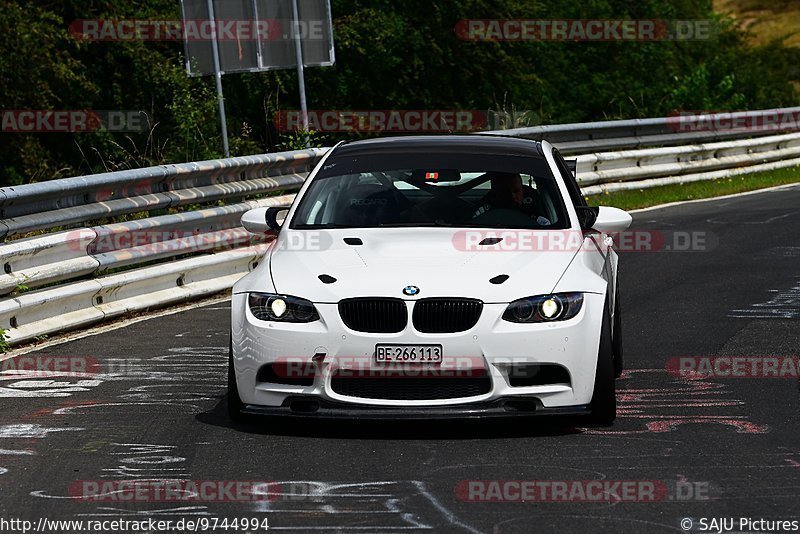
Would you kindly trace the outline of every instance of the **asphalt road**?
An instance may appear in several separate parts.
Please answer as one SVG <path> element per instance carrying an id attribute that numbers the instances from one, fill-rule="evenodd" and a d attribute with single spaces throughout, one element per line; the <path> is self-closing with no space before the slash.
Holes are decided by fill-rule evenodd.
<path id="1" fill-rule="evenodd" d="M 789 189 L 641 212 L 635 216 L 635 229 L 666 236 L 660 251 L 622 253 L 621 281 L 627 370 L 618 384 L 620 415 L 613 428 L 586 429 L 572 423 L 518 422 L 499 424 L 324 424 L 231 426 L 223 413 L 229 316 L 228 304 L 219 304 L 159 318 L 43 349 L 31 355 L 84 359 L 103 372 L 86 376 L 1 374 L 0 383 L 0 532 L 15 531 L 1 520 L 47 518 L 64 520 L 266 518 L 271 529 L 304 532 L 680 532 L 690 518 L 695 532 L 702 531 L 702 518 L 737 518 L 733 531 L 756 531 L 748 525 L 740 529 L 739 518 L 800 521 L 800 403 L 797 378 L 684 378 L 668 371 L 670 360 L 682 356 L 797 356 L 800 350 L 800 185 Z M 172 501 L 149 494 L 131 501 L 125 492 L 107 492 L 102 499 L 83 498 L 91 483 L 169 479 L 192 481 L 269 481 L 257 500 L 232 499 Z M 545 481 L 551 491 L 563 482 L 575 498 L 516 503 L 509 484 L 465 485 L 472 481 L 522 481 Z M 634 484 L 634 496 L 596 500 L 579 498 L 591 479 Z M 498 488 L 505 489 L 505 502 L 486 501 Z M 696 250 L 681 251 L 688 235 Z M 646 488 L 658 488 L 653 501 Z"/>

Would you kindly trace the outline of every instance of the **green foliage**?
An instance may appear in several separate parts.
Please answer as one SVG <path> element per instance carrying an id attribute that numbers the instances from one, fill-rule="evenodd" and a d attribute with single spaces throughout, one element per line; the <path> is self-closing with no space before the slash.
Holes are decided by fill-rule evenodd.
<path id="1" fill-rule="evenodd" d="M 798 95 L 791 82 L 800 80 L 800 50 L 773 45 L 754 48 L 729 21 L 715 17 L 709 0 L 406 0 L 332 0 L 337 60 L 335 67 L 308 69 L 306 79 L 310 110 L 460 109 L 513 111 L 523 115 L 523 123 L 557 123 L 666 115 L 676 110 L 733 110 L 798 105 Z M 75 19 L 179 19 L 180 11 L 178 0 L 20 0 L 3 3 L 0 20 L 0 109 L 137 110 L 145 117 L 145 130 L 136 133 L 0 134 L 0 186 L 173 162 L 195 161 L 222 156 L 215 89 L 212 79 L 186 77 L 181 42 L 92 42 L 75 40 L 67 29 Z M 715 20 L 719 30 L 713 39 L 700 41 L 614 42 L 464 42 L 454 32 L 457 21 L 471 18 L 618 19 Z M 291 70 L 268 73 L 227 75 L 224 82 L 231 149 L 234 156 L 329 143 L 357 135 L 278 132 L 273 119 L 277 111 L 299 109 L 295 73 Z"/>
<path id="2" fill-rule="evenodd" d="M 23 279 L 17 282 L 14 290 L 11 294 L 15 296 L 30 291 L 31 287 L 26 284 L 31 277 L 31 276 L 22 274 Z"/>
<path id="3" fill-rule="evenodd" d="M 320 136 L 317 132 L 304 130 L 300 130 L 288 133 L 283 135 L 279 144 L 277 145 L 279 150 L 284 151 L 302 150 L 310 147 L 319 146 L 318 140 Z"/>
<path id="4" fill-rule="evenodd" d="M 11 348 L 10 344 L 8 340 L 8 335 L 4 329 L 0 328 L 0 353 L 6 353 Z"/>
<path id="5" fill-rule="evenodd" d="M 27 285 L 23 283 L 18 283 L 15 288 L 14 293 L 15 295 L 24 293 L 30 291 L 30 287 Z"/>

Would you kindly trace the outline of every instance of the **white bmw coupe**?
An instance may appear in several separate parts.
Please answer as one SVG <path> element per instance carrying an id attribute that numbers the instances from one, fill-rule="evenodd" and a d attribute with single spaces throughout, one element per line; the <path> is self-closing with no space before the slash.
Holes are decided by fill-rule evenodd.
<path id="1" fill-rule="evenodd" d="M 584 416 L 596 424 L 610 425 L 616 417 L 615 380 L 622 371 L 621 316 L 613 235 L 629 228 L 631 216 L 616 208 L 586 206 L 571 165 L 548 143 L 493 135 L 393 137 L 339 144 L 329 151 L 309 176 L 290 208 L 265 208 L 248 211 L 241 220 L 250 233 L 278 235 L 262 263 L 233 287 L 228 412 L 235 422 L 252 415 L 363 419 L 476 418 L 552 415 Z"/>

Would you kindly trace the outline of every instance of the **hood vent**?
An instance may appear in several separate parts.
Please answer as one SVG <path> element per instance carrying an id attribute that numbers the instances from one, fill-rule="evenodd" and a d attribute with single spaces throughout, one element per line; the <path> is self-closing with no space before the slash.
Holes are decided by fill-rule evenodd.
<path id="1" fill-rule="evenodd" d="M 510 278 L 509 275 L 500 275 L 490 279 L 489 281 L 491 284 L 498 285 L 502 284 L 508 280 Z"/>
<path id="2" fill-rule="evenodd" d="M 359 246 L 363 245 L 363 241 L 359 238 L 354 238 L 350 237 L 352 238 L 344 238 L 343 240 L 346 244 L 354 246 Z"/>
<path id="3" fill-rule="evenodd" d="M 336 283 L 337 279 L 331 276 L 326 274 L 323 274 L 318 276 L 319 280 L 325 284 L 331 284 Z"/>
<path id="4" fill-rule="evenodd" d="M 499 237 L 487 237 L 482 240 L 479 244 L 479 246 L 490 246 L 498 244 L 503 241 L 503 238 Z"/>

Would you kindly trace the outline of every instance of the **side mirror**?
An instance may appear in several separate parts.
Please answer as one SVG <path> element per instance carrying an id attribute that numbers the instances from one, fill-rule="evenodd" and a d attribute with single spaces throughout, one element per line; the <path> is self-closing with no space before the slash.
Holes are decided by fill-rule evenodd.
<path id="1" fill-rule="evenodd" d="M 605 234 L 610 234 L 622 232 L 628 229 L 632 222 L 632 217 L 626 211 L 612 207 L 599 207 L 596 218 L 591 226 L 592 229 Z"/>
<path id="2" fill-rule="evenodd" d="M 249 232 L 255 234 L 264 234 L 270 231 L 279 232 L 289 209 L 285 207 L 271 207 L 267 208 L 258 208 L 245 212 L 241 219 L 242 226 Z"/>
<path id="3" fill-rule="evenodd" d="M 593 226 L 599 215 L 599 207 L 577 206 L 576 211 L 578 216 L 580 227 L 583 231 L 592 230 Z"/>

